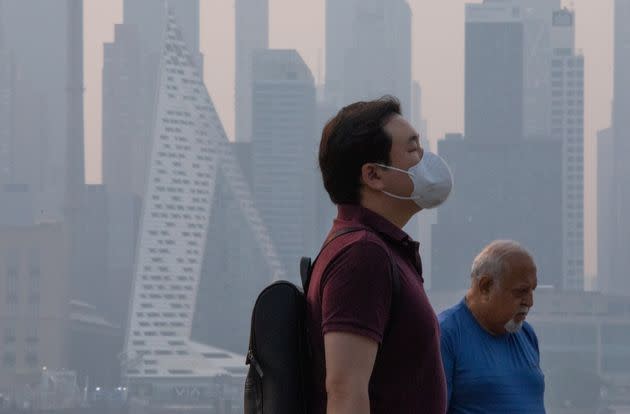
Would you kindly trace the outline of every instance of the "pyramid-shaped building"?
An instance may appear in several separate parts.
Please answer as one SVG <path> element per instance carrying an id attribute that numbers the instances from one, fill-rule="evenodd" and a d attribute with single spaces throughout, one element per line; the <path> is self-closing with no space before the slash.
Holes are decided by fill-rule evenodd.
<path id="1" fill-rule="evenodd" d="M 173 13 L 169 13 L 165 31 L 151 153 L 138 243 L 129 321 L 124 352 L 121 357 L 126 378 L 131 384 L 170 380 L 186 380 L 224 376 L 242 377 L 245 371 L 243 353 L 246 349 L 250 314 L 256 294 L 269 282 L 284 277 L 284 272 L 266 228 L 254 206 L 252 195 L 202 80 L 202 75 L 184 40 Z"/>

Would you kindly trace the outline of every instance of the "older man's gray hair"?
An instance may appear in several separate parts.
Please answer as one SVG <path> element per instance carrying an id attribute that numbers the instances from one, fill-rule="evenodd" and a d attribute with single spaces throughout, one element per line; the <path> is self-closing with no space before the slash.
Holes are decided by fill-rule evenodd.
<path id="1" fill-rule="evenodd" d="M 533 263 L 533 259 L 528 250 L 518 243 L 512 240 L 496 240 L 491 243 L 482 250 L 473 261 L 471 272 L 471 277 L 477 279 L 485 275 L 490 276 L 498 281 L 505 275 L 510 272 L 510 258 L 517 256 L 527 256 Z"/>

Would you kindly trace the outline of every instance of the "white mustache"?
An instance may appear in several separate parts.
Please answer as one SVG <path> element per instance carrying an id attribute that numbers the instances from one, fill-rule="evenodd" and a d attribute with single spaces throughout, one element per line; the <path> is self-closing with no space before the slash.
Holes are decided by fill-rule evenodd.
<path id="1" fill-rule="evenodd" d="M 526 307 L 520 307 L 518 313 L 517 311 L 517 315 L 519 313 L 524 313 L 527 317 L 527 315 L 529 312 L 530 308 Z"/>

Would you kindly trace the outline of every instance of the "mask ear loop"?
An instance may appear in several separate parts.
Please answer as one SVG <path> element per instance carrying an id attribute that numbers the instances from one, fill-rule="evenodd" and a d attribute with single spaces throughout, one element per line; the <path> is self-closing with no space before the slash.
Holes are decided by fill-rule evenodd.
<path id="1" fill-rule="evenodd" d="M 377 163 L 374 164 L 383 168 L 394 170 L 399 172 L 404 173 L 410 176 L 415 176 L 415 174 L 406 170 L 400 169 L 396 167 L 388 166 L 383 164 Z"/>
<path id="2" fill-rule="evenodd" d="M 411 172 L 394 167 L 389 166 L 378 163 L 374 164 L 383 168 L 394 170 L 399 172 L 404 173 L 412 177 L 416 176 Z M 401 200 L 415 200 L 416 198 L 408 196 L 401 196 L 393 194 L 389 192 L 385 191 L 382 190 L 383 193 L 393 198 Z"/>
<path id="3" fill-rule="evenodd" d="M 415 200 L 415 198 L 411 197 L 399 196 L 385 191 L 381 191 L 385 194 L 393 198 L 401 200 Z"/>

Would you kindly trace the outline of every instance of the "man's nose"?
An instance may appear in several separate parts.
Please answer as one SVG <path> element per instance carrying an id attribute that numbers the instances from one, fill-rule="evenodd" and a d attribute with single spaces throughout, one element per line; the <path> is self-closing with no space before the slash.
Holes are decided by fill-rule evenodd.
<path id="1" fill-rule="evenodd" d="M 523 304 L 529 308 L 533 307 L 534 302 L 533 293 L 534 292 L 530 292 L 524 299 Z"/>

